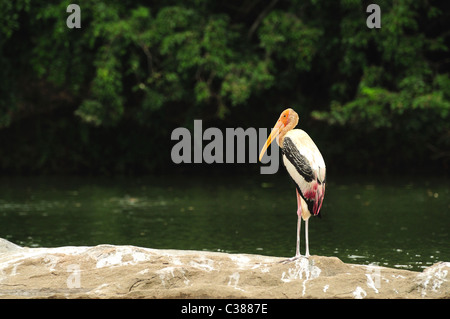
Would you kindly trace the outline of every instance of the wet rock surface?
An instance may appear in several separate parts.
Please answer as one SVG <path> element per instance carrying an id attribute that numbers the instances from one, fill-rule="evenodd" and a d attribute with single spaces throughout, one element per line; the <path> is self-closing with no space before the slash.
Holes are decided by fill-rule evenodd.
<path id="1" fill-rule="evenodd" d="M 267 298 L 450 298 L 449 262 L 439 262 L 421 272 L 366 265 L 347 264 L 335 257 L 312 256 L 308 259 L 302 257 L 290 262 L 283 263 L 284 258 L 256 255 L 197 251 L 163 250 L 129 246 L 100 245 L 91 247 L 28 248 L 18 246 L 0 238 L 0 298 Z"/>

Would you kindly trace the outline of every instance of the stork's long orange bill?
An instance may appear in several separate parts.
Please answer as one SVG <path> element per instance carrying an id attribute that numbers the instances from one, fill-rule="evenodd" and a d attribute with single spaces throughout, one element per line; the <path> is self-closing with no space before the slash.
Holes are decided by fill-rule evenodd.
<path id="1" fill-rule="evenodd" d="M 259 160 L 260 162 L 267 149 L 270 145 L 276 138 L 279 135 L 281 126 L 284 124 L 279 120 L 276 124 L 274 128 L 272 129 L 271 133 L 268 138 L 264 146 L 261 151 L 259 158 Z"/>

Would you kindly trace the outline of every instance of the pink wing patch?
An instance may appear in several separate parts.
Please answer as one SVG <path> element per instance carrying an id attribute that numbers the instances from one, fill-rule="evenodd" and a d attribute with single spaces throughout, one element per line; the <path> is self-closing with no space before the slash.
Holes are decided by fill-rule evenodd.
<path id="1" fill-rule="evenodd" d="M 316 215 L 318 214 L 322 206 L 323 200 L 325 193 L 325 183 L 320 184 L 322 185 L 318 185 L 317 190 L 315 194 L 315 200 L 313 210 L 313 214 Z"/>
<path id="2" fill-rule="evenodd" d="M 313 200 L 314 202 L 312 214 L 316 215 L 318 214 L 320 210 L 322 205 L 325 192 L 325 187 L 324 183 L 320 184 L 320 185 L 315 181 L 313 181 L 310 188 L 305 191 L 304 193 L 304 197 L 309 200 Z"/>
<path id="3" fill-rule="evenodd" d="M 316 199 L 316 195 L 318 186 L 318 184 L 317 182 L 313 182 L 310 188 L 306 191 L 304 195 L 306 199 L 310 199 L 312 200 Z"/>

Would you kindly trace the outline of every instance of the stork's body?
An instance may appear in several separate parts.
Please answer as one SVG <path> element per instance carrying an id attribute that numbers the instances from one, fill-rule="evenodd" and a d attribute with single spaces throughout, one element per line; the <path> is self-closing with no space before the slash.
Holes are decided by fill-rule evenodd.
<path id="1" fill-rule="evenodd" d="M 298 116 L 296 112 L 291 109 L 287 109 L 281 115 L 270 135 L 260 155 L 260 160 L 268 147 L 275 138 L 282 151 L 283 157 L 283 162 L 296 187 L 297 199 L 297 213 L 298 217 L 297 230 L 296 258 L 300 256 L 300 241 L 301 219 L 305 220 L 306 257 L 309 257 L 308 222 L 311 215 L 319 216 L 325 192 L 326 168 L 324 160 L 319 150 L 307 133 L 299 129 L 292 129 L 298 124 Z"/>

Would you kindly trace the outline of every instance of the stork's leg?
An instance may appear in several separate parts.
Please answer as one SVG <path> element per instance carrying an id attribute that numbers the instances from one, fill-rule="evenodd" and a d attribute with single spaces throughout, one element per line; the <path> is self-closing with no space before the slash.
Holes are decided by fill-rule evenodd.
<path id="1" fill-rule="evenodd" d="M 301 224 L 301 216 L 302 212 L 301 203 L 301 198 L 298 192 L 298 190 L 296 190 L 297 198 L 298 209 L 297 210 L 298 219 L 297 226 L 297 234 L 296 249 L 296 253 L 295 257 L 297 257 L 301 256 L 300 251 L 300 242 Z"/>
<path id="2" fill-rule="evenodd" d="M 305 232 L 306 246 L 306 250 L 305 257 L 309 258 L 308 257 L 310 256 L 309 251 L 309 241 L 308 228 L 308 224 L 309 218 L 305 220 Z"/>
<path id="3" fill-rule="evenodd" d="M 300 241 L 301 223 L 301 217 L 298 217 L 297 228 L 297 235 L 296 248 L 296 252 L 295 257 L 297 257 L 301 256 L 300 253 Z"/>
<path id="4" fill-rule="evenodd" d="M 294 257 L 281 261 L 283 263 L 291 262 L 295 260 L 300 257 L 301 257 L 300 250 L 300 240 L 301 226 L 301 222 L 302 216 L 301 218 L 302 213 L 301 202 L 301 198 L 298 192 L 298 190 L 296 190 L 297 194 L 297 202 L 298 206 L 297 213 L 298 217 L 297 228 L 297 235 L 296 250 L 296 254 Z"/>

